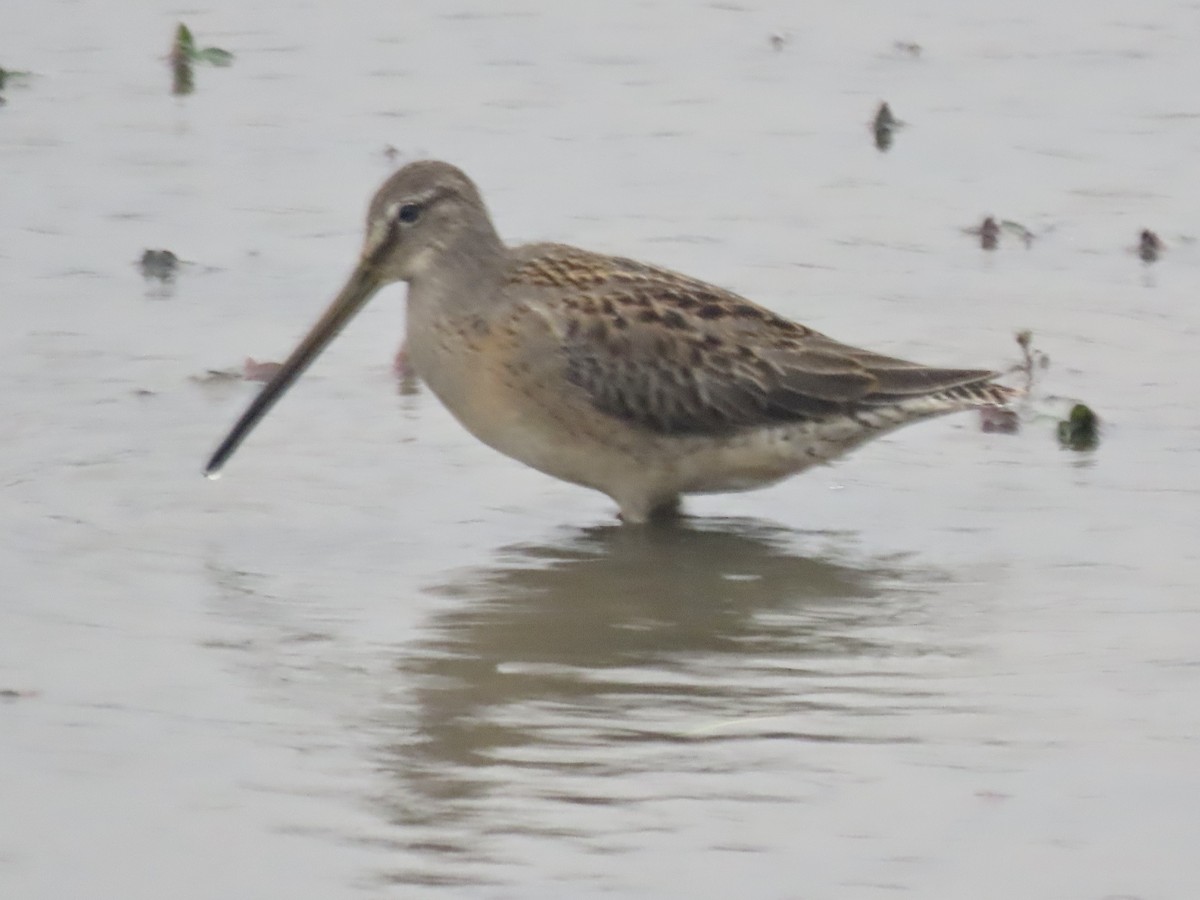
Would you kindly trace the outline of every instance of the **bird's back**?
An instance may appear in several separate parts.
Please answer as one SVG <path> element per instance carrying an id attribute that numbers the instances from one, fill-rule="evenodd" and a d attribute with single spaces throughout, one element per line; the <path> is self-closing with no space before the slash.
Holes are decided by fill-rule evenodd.
<path id="1" fill-rule="evenodd" d="M 849 416 L 889 408 L 920 411 L 919 416 L 975 406 L 1005 404 L 1014 391 L 991 382 L 996 373 L 986 370 L 931 367 L 842 344 L 726 290 L 664 269 L 623 258 L 600 255 L 559 244 L 537 244 L 514 248 L 506 273 L 505 292 L 518 316 L 533 312 L 547 326 L 566 380 L 582 391 L 597 410 L 628 426 L 666 435 L 723 435 L 742 430 Z"/>

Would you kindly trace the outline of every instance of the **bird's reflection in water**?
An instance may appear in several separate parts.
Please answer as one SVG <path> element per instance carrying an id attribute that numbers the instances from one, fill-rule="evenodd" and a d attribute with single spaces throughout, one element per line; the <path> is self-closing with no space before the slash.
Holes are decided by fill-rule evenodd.
<path id="1" fill-rule="evenodd" d="M 395 788 L 380 800 L 389 819 L 409 833 L 432 829 L 416 846 L 435 855 L 479 862 L 480 833 L 566 834 L 572 831 L 557 815 L 539 816 L 532 810 L 551 801 L 595 806 L 622 802 L 616 797 L 643 772 L 660 780 L 670 773 L 714 764 L 713 749 L 732 742 L 789 740 L 827 743 L 860 739 L 815 722 L 810 714 L 839 704 L 829 681 L 865 668 L 854 661 L 870 657 L 873 677 L 896 655 L 894 624 L 911 613 L 915 592 L 904 590 L 901 573 L 888 566 L 859 566 L 796 554 L 797 543 L 829 542 L 829 536 L 805 536 L 752 522 L 721 519 L 663 528 L 600 527 L 574 533 L 558 543 L 510 548 L 495 565 L 467 572 L 434 590 L 463 599 L 431 622 L 424 637 L 402 652 L 396 697 L 374 729 L 385 736 L 380 762 Z"/>

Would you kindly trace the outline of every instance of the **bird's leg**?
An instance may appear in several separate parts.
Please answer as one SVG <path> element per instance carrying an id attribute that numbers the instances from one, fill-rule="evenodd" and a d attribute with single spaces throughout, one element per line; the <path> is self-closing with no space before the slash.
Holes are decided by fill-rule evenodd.
<path id="1" fill-rule="evenodd" d="M 618 500 L 620 507 L 619 517 L 623 523 L 633 525 L 664 523 L 676 520 L 681 516 L 681 499 L 679 495 L 653 498 L 642 496 Z"/>

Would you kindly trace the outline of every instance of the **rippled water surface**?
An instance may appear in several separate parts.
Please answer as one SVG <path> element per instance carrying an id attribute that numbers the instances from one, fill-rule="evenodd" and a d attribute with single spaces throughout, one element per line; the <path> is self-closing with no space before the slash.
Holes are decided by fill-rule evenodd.
<path id="1" fill-rule="evenodd" d="M 121 4 L 10 0 L 0 35 L 0 66 L 33 74 L 4 88 L 0 119 L 0 273 L 6 320 L 0 332 L 0 526 L 0 894 L 14 898 L 658 897 L 1178 899 L 1200 895 L 1194 845 L 1200 818 L 1199 430 L 1195 410 L 1200 169 L 1199 8 L 1179 3 L 850 4 L 438 2 Z M 1011 366 L 1022 327 L 1047 356 L 1018 435 L 984 434 L 971 414 L 916 426 L 772 490 L 693 501 L 691 519 L 673 530 L 622 529 L 607 498 L 549 480 L 480 446 L 421 388 L 397 384 L 389 366 L 403 333 L 403 288 L 385 290 L 253 436 L 217 483 L 200 478 L 201 463 L 257 386 L 207 374 L 283 355 L 334 293 L 356 257 L 366 199 L 395 165 L 427 155 L 452 160 L 475 177 L 509 240 L 560 240 L 650 260 L 726 285 L 843 340 L 934 364 Z M 194 95 L 172 98 L 166 52 L 180 16 L 204 45 L 234 52 L 231 68 L 198 68 Z M 1080 398 L 1106 423 L 1096 452 L 1059 450 L 1054 422 Z M 1028 250 L 1008 231 L 993 254 L 963 231 L 991 213 L 1038 235 Z M 135 263 L 145 249 L 163 247 L 185 260 L 173 282 L 144 281 Z M 867 126 L 882 99 L 908 124 L 881 154 Z M 1153 266 L 1129 252 L 1143 227 L 1159 232 L 1169 249 Z"/>

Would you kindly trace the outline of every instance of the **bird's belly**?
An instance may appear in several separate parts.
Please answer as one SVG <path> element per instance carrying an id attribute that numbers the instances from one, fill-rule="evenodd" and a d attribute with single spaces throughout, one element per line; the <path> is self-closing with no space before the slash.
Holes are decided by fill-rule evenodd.
<path id="1" fill-rule="evenodd" d="M 836 418 L 754 429 L 720 439 L 697 439 L 682 446 L 674 468 L 679 493 L 714 493 L 744 491 L 770 485 L 816 465 L 827 463 L 881 432 L 868 423 L 849 418 Z"/>
<path id="2" fill-rule="evenodd" d="M 617 495 L 632 491 L 657 495 L 735 492 L 764 487 L 839 455 L 861 441 L 862 429 L 853 423 L 831 428 L 829 423 L 766 428 L 722 436 L 656 434 L 597 411 L 580 398 L 570 395 L 570 385 L 539 386 L 535 389 L 506 372 L 480 364 L 456 368 L 456 376 L 426 378 L 427 384 L 459 422 L 478 439 L 500 452 L 553 477 Z M 554 390 L 554 399 L 545 396 L 545 390 Z"/>
<path id="3" fill-rule="evenodd" d="M 746 491 L 773 484 L 807 467 L 824 461 L 825 457 L 819 454 L 808 454 L 800 443 L 789 440 L 782 429 L 765 429 L 719 440 L 693 443 L 684 447 L 673 468 L 679 493 L 716 493 Z"/>
<path id="4" fill-rule="evenodd" d="M 838 454 L 819 443 L 796 439 L 795 429 L 756 433 L 736 437 L 668 436 L 653 433 L 581 406 L 571 404 L 551 410 L 525 393 L 508 390 L 503 384 L 481 382 L 472 393 L 442 398 L 446 406 L 475 437 L 504 454 L 553 477 L 619 496 L 631 493 L 668 496 L 679 494 L 737 492 L 767 486 Z"/>
<path id="5" fill-rule="evenodd" d="M 743 491 L 765 486 L 837 457 L 887 428 L 884 424 L 847 417 L 760 428 L 724 435 L 663 435 L 597 410 L 579 390 L 551 367 L 536 372 L 512 364 L 513 356 L 488 336 L 477 342 L 413 342 L 413 360 L 418 373 L 446 407 L 475 437 L 498 451 L 558 479 L 595 488 L 616 497 L 635 495 L 656 496 Z M 420 353 L 432 347 L 438 348 L 437 354 Z"/>

